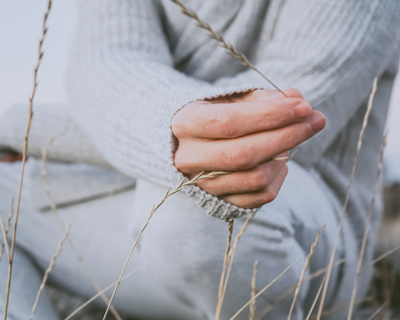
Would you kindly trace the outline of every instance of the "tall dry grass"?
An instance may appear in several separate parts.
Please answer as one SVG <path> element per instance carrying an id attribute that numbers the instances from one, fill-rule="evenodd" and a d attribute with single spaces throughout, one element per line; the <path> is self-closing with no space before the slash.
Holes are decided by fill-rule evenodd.
<path id="1" fill-rule="evenodd" d="M 29 134 L 32 122 L 33 114 L 33 103 L 35 96 L 38 84 L 37 79 L 38 73 L 41 63 L 43 56 L 42 46 L 45 39 L 47 33 L 47 29 L 46 25 L 49 14 L 51 9 L 52 1 L 48 0 L 47 10 L 45 14 L 43 19 L 42 32 L 42 36 L 39 42 L 38 51 L 38 59 L 36 65 L 34 69 L 33 86 L 32 92 L 29 101 L 29 114 L 24 141 L 21 174 L 19 187 L 15 217 L 14 227 L 11 245 L 11 248 L 8 259 L 9 261 L 9 265 L 7 279 L 7 287 L 6 291 L 4 311 L 4 315 L 3 319 L 6 320 L 7 319 L 9 299 L 10 295 L 13 262 L 18 221 L 19 216 L 23 182 L 28 148 Z"/>
<path id="2" fill-rule="evenodd" d="M 288 320 L 289 320 L 295 307 L 300 288 L 303 283 L 324 275 L 321 285 L 306 319 L 310 319 L 313 310 L 321 296 L 318 312 L 316 319 L 320 319 L 323 315 L 335 310 L 323 310 L 324 302 L 331 272 L 333 268 L 343 263 L 345 260 L 334 261 L 338 238 L 346 211 L 350 192 L 366 126 L 373 103 L 373 99 L 377 88 L 377 83 L 375 79 L 366 114 L 360 134 L 356 153 L 340 220 L 336 241 L 331 256 L 329 265 L 304 279 L 305 274 L 321 233 L 322 228 L 318 233 L 308 255 L 298 283 L 288 290 L 282 297 L 277 298 L 282 300 L 294 292 L 292 306 L 288 312 Z M 38 58 L 34 72 L 34 82 L 32 92 L 29 101 L 29 115 L 24 142 L 21 174 L 12 240 L 10 249 L 7 240 L 7 235 L 10 229 L 14 211 L 12 208 L 6 227 L 0 213 L 0 224 L 3 237 L 3 242 L 1 248 L 0 259 L 4 248 L 9 262 L 9 266 L 5 304 L 4 320 L 6 320 L 11 286 L 11 279 L 16 236 L 23 182 L 25 165 L 26 161 L 30 129 L 33 117 L 33 103 L 38 84 L 37 80 L 38 72 L 43 56 L 42 47 L 47 31 L 46 22 L 51 9 L 52 1 L 48 0 L 47 10 L 43 19 L 42 37 L 39 42 Z M 103 319 L 104 320 L 110 309 L 117 319 L 122 319 L 111 305 L 121 281 L 134 274 L 135 270 L 124 276 L 125 271 L 134 250 L 142 234 L 147 227 L 152 217 L 160 206 L 172 195 L 182 190 L 185 186 L 192 185 L 202 179 L 210 179 L 219 175 L 229 174 L 229 172 L 217 171 L 206 174 L 201 173 L 191 180 L 183 180 L 174 190 L 168 190 L 162 200 L 154 206 L 145 224 L 138 234 L 118 280 L 103 289 L 98 285 L 94 285 L 98 293 L 69 315 L 65 320 L 70 319 L 99 296 L 103 296 L 103 300 L 108 303 Z M 233 220 L 229 220 L 227 245 L 219 287 L 215 319 L 219 320 L 236 249 L 239 241 L 256 213 L 252 213 L 247 219 L 232 244 Z M 170 0 L 179 6 L 184 14 L 196 21 L 199 27 L 206 30 L 211 38 L 219 42 L 227 51 L 230 55 L 239 60 L 247 67 L 258 73 L 279 91 L 285 95 L 282 91 L 253 65 L 243 54 L 239 52 L 218 33 L 213 30 L 210 25 L 200 19 L 196 13 L 185 6 L 178 0 Z M 400 246 L 394 248 L 374 260 L 368 265 L 362 267 L 362 259 L 365 248 L 365 244 L 369 229 L 369 223 L 377 189 L 377 182 L 374 188 L 374 194 L 368 215 L 368 221 L 365 231 L 357 269 L 357 278 L 355 282 L 351 302 L 344 308 L 349 308 L 348 320 L 352 319 L 353 307 L 360 302 L 355 300 L 358 278 L 364 269 L 370 267 L 390 254 L 400 250 Z M 263 294 L 270 286 L 281 278 L 302 256 L 290 265 L 277 277 L 260 291 L 256 292 L 256 286 L 257 264 L 255 262 L 251 286 L 252 290 L 251 299 L 238 310 L 230 319 L 235 319 L 246 307 L 250 307 L 250 320 L 256 319 L 255 314 L 255 300 Z M 49 267 L 46 271 L 32 310 L 31 319 L 32 319 L 43 288 L 65 241 L 69 242 L 73 248 L 73 244 L 68 237 L 69 228 L 62 224 L 65 234 L 50 262 Z M 52 199 L 50 189 L 46 179 L 47 175 L 45 168 L 46 156 L 46 151 L 44 151 L 42 161 L 42 170 L 43 178 L 49 198 Z M 106 299 L 104 292 L 115 286 L 110 300 Z M 381 160 L 377 175 L 378 182 L 382 165 L 385 142 L 381 154 Z M 381 305 L 369 318 L 374 318 L 385 305 Z M 53 212 L 59 217 L 54 201 L 50 200 Z M 270 307 L 258 317 L 268 314 Z M 272 160 L 287 160 L 287 158 L 277 158 Z M 83 262 L 84 258 L 80 257 L 79 261 Z M 87 277 L 91 278 L 89 270 Z M 96 283 L 92 278 L 92 283 Z"/>

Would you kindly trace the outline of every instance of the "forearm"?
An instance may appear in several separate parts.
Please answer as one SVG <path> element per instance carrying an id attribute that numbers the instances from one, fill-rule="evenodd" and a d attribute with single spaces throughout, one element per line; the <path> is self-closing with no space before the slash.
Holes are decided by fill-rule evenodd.
<path id="1" fill-rule="evenodd" d="M 69 116 L 65 106 L 59 105 L 35 105 L 31 128 L 29 133 L 28 148 L 28 156 L 42 158 L 42 150 L 47 150 L 47 159 L 54 161 L 63 162 L 86 163 L 103 167 L 110 167 L 104 159 L 89 142 L 84 134 Z M 26 131 L 26 127 L 28 119 L 28 107 L 24 105 L 15 105 L 7 110 L 0 118 L 0 150 L 11 150 L 15 152 L 22 153 Z"/>

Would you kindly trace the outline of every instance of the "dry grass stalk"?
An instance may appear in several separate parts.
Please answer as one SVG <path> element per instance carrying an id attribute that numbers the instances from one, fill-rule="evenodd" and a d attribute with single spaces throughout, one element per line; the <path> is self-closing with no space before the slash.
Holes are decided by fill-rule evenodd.
<path id="1" fill-rule="evenodd" d="M 50 203 L 50 207 L 53 213 L 56 217 L 62 229 L 66 233 L 67 228 L 62 219 L 58 211 L 57 207 L 50 190 L 50 187 L 47 176 L 46 164 L 48 152 L 50 148 L 55 141 L 66 133 L 70 129 L 67 127 L 56 135 L 51 138 L 46 146 L 42 149 L 41 166 L 41 175 L 44 189 L 48 198 Z M 84 261 L 77 248 L 71 238 L 68 238 L 67 241 L 89 279 L 91 283 L 98 293 L 103 289 L 101 287 Z M 110 310 L 114 317 L 118 320 L 122 320 L 122 317 L 118 313 L 114 306 L 111 306 Z M 107 307 L 109 301 L 108 296 L 104 293 L 101 293 L 101 297 Z"/>
<path id="2" fill-rule="evenodd" d="M 171 191 L 168 189 L 165 195 L 161 201 L 155 206 L 153 208 L 146 222 L 140 231 L 132 247 L 128 257 L 118 280 L 116 284 L 103 318 L 105 320 L 117 290 L 119 286 L 124 273 L 133 253 L 142 234 L 157 209 L 164 203 L 167 198 L 176 193 L 180 191 L 186 186 L 192 185 L 196 184 L 199 180 L 213 178 L 217 176 L 222 175 L 230 174 L 230 172 L 224 171 L 214 171 L 207 174 L 203 172 L 200 173 L 192 179 L 188 181 L 184 178 L 177 187 Z M 234 244 L 232 248 L 232 254 L 234 254 L 238 241 L 244 232 L 246 228 L 249 221 L 254 217 L 255 213 L 254 213 L 246 220 L 245 225 L 236 238 Z M 223 298 L 225 292 L 231 266 L 231 263 L 228 272 L 228 276 L 225 283 L 223 294 L 221 300 L 221 305 Z M 281 158 L 273 158 L 268 161 L 276 161 L 287 160 L 289 157 L 285 157 Z"/>
<path id="3" fill-rule="evenodd" d="M 8 243 L 7 236 L 7 232 L 5 228 L 2 216 L 2 214 L 0 211 L 0 224 L 3 237 L 3 242 L 4 246 L 2 246 L 2 251 L 5 245 L 6 250 L 6 254 L 7 254 L 8 261 L 10 261 L 10 255 Z M 0 257 L 1 259 L 1 255 Z"/>
<path id="4" fill-rule="evenodd" d="M 284 293 L 276 300 L 275 300 L 273 305 L 268 306 L 257 318 L 257 320 L 260 320 L 264 318 L 267 314 L 273 310 L 273 308 L 281 302 L 292 293 L 296 290 L 297 286 L 297 284 L 295 284 Z M 328 266 L 325 267 L 320 269 L 316 271 L 309 276 L 307 278 L 303 279 L 301 284 L 308 282 L 314 279 L 315 279 L 323 274 L 328 270 Z M 345 258 L 344 260 L 343 258 L 338 260 L 334 263 L 333 267 L 337 267 L 345 262 Z"/>
<path id="5" fill-rule="evenodd" d="M 359 155 L 362 145 L 363 138 L 366 127 L 368 123 L 369 116 L 372 108 L 373 102 L 374 97 L 377 89 L 377 78 L 374 79 L 373 88 L 369 100 L 367 110 L 365 114 L 357 145 L 356 155 L 354 159 L 351 173 L 344 203 L 342 212 L 340 218 L 338 229 L 335 241 L 330 260 L 329 269 L 328 267 L 327 275 L 322 294 L 317 317 L 317 320 L 320 320 L 322 315 L 323 307 L 326 295 L 333 264 L 342 227 L 349 199 L 351 187 L 354 179 L 355 174 L 355 170 L 357 166 Z"/>
<path id="6" fill-rule="evenodd" d="M 251 299 L 253 299 L 255 297 L 256 293 L 256 283 L 257 269 L 258 261 L 255 261 L 253 268 L 253 274 L 251 282 Z M 255 312 L 256 308 L 255 303 L 255 299 L 250 303 L 249 308 L 249 320 L 255 320 Z"/>
<path id="7" fill-rule="evenodd" d="M 384 253 L 363 267 L 362 266 L 361 272 L 363 272 L 366 268 L 371 267 L 377 263 L 378 262 L 382 260 L 392 254 L 400 250 L 400 245 L 398 246 L 397 246 Z"/>
<path id="8" fill-rule="evenodd" d="M 280 274 L 271 282 L 260 291 L 252 298 L 241 308 L 229 319 L 231 320 L 235 319 L 244 309 L 265 291 L 278 280 L 297 262 L 303 255 L 301 255 L 290 265 Z"/>
<path id="9" fill-rule="evenodd" d="M 325 227 L 324 225 L 318 232 L 315 240 L 313 244 L 311 245 L 310 252 L 307 256 L 306 260 L 305 265 L 301 273 L 299 282 L 298 282 L 294 295 L 293 301 L 289 312 L 288 319 L 289 320 L 290 320 L 296 301 L 297 298 L 300 291 L 300 287 L 303 281 L 305 274 L 306 271 L 309 265 L 311 258 L 320 239 L 320 236 Z"/>
<path id="10" fill-rule="evenodd" d="M 45 272 L 42 282 L 39 289 L 33 306 L 31 311 L 30 320 L 32 320 L 35 312 L 42 292 L 44 288 L 48 278 L 48 276 L 52 270 L 54 266 L 56 258 L 60 255 L 62 247 L 67 238 L 68 238 L 71 225 L 72 224 L 69 224 L 66 230 L 65 234 L 63 238 L 59 243 L 57 249 L 55 253 L 52 257 L 49 266 Z"/>
<path id="11" fill-rule="evenodd" d="M 229 223 L 228 232 L 228 236 L 226 249 L 224 258 L 223 267 L 221 275 L 219 284 L 218 297 L 215 315 L 215 319 L 218 319 L 219 317 L 221 305 L 221 301 L 222 295 L 225 276 L 228 260 L 230 249 L 232 235 L 233 231 L 234 219 L 230 219 L 226 221 Z"/>
<path id="12" fill-rule="evenodd" d="M 280 89 L 260 71 L 251 63 L 249 61 L 246 56 L 242 53 L 237 51 L 233 46 L 233 45 L 225 41 L 224 37 L 219 33 L 214 31 L 209 24 L 201 20 L 196 13 L 192 10 L 188 8 L 179 0 L 170 0 L 176 4 L 180 7 L 183 14 L 196 21 L 197 26 L 207 31 L 209 36 L 213 39 L 219 42 L 222 47 L 226 50 L 228 54 L 235 58 L 239 60 L 248 68 L 255 71 L 260 75 L 267 81 L 276 89 L 286 97 L 288 96 Z"/>
<path id="13" fill-rule="evenodd" d="M 315 306 L 317 302 L 321 292 L 326 279 L 326 276 L 325 276 L 322 281 L 318 291 L 311 307 L 307 316 L 305 320 L 309 320 L 311 316 Z"/>
<path id="14" fill-rule="evenodd" d="M 34 70 L 33 88 L 31 95 L 29 99 L 29 114 L 24 141 L 21 174 L 17 202 L 14 227 L 12 240 L 10 254 L 7 283 L 4 312 L 4 320 L 7 320 L 8 306 L 10 293 L 13 261 L 17 229 L 20 206 L 22 190 L 25 167 L 27 156 L 28 142 L 29 134 L 32 122 L 33 114 L 33 102 L 36 92 L 38 84 L 37 79 L 38 72 L 43 56 L 42 46 L 46 36 L 47 32 L 46 22 L 50 12 L 52 3 L 52 0 L 48 0 L 47 9 L 44 16 L 43 21 L 42 36 L 39 42 L 38 53 L 38 58 L 36 66 Z"/>
<path id="15" fill-rule="evenodd" d="M 376 194 L 377 194 L 384 157 L 384 154 L 386 146 L 387 138 L 387 132 L 386 132 L 383 139 L 383 143 L 381 151 L 380 160 L 377 173 L 375 182 L 374 187 L 372 199 L 369 207 L 366 225 L 365 228 L 359 257 L 358 261 L 356 279 L 355 278 L 350 305 L 347 320 L 351 320 L 355 301 L 359 277 L 361 273 L 362 263 L 367 241 L 369 230 L 371 220 L 375 203 Z"/>
<path id="16" fill-rule="evenodd" d="M 215 320 L 218 320 L 222 306 L 222 305 L 226 291 L 227 286 L 229 279 L 230 274 L 237 245 L 240 239 L 244 233 L 247 228 L 247 227 L 250 222 L 254 217 L 256 213 L 257 212 L 253 212 L 246 220 L 242 228 L 239 232 L 235 239 L 234 243 L 229 253 L 228 260 L 229 260 L 229 264 L 226 275 L 221 298 L 218 302 L 217 309 L 218 310 L 219 310 L 218 314 L 216 314 L 216 316 Z"/>
<path id="17" fill-rule="evenodd" d="M 112 288 L 118 282 L 116 281 L 115 281 L 109 285 L 105 288 L 100 291 L 89 299 L 65 318 L 64 320 L 68 320 L 70 319 L 87 306 L 97 298 L 101 296 L 103 294 L 108 290 Z M 139 268 L 132 271 L 127 274 L 121 279 L 122 281 L 128 278 L 138 271 L 140 269 Z"/>
<path id="18" fill-rule="evenodd" d="M 375 318 L 382 310 L 386 305 L 386 303 L 385 303 L 379 307 L 367 320 L 371 320 Z"/>
<path id="19" fill-rule="evenodd" d="M 324 311 L 323 310 L 322 317 L 325 317 L 344 310 L 348 308 L 349 307 L 349 303 L 344 303 L 339 305 L 338 305 Z M 375 297 L 371 296 L 367 296 L 361 299 L 357 300 L 356 299 L 355 305 L 358 305 L 367 302 L 373 301 Z M 311 319 L 316 319 L 316 316 L 312 316 Z"/>
<path id="20" fill-rule="evenodd" d="M 132 247 L 128 257 L 118 280 L 116 284 L 103 318 L 105 320 L 109 310 L 111 304 L 114 298 L 123 276 L 131 257 L 143 232 L 146 228 L 149 222 L 156 211 L 165 201 L 169 197 L 174 194 L 180 191 L 186 186 L 193 185 L 199 181 L 199 180 L 212 178 L 219 175 L 224 175 L 229 174 L 229 172 L 221 171 L 214 171 L 205 175 L 204 172 L 202 172 L 189 181 L 183 179 L 179 185 L 173 190 L 168 189 L 165 195 L 161 201 L 155 206 L 154 206 L 146 222 L 140 231 Z"/>
<path id="21" fill-rule="evenodd" d="M 7 226 L 5 229 L 5 235 L 4 239 L 6 239 L 8 235 L 8 233 L 11 227 L 11 223 L 14 212 L 13 206 L 14 200 L 15 199 L 12 199 L 11 204 L 10 214 L 7 221 Z M 6 240 L 3 240 L 1 245 L 0 252 L 0 262 L 2 257 L 3 256 L 4 250 L 6 244 Z"/>

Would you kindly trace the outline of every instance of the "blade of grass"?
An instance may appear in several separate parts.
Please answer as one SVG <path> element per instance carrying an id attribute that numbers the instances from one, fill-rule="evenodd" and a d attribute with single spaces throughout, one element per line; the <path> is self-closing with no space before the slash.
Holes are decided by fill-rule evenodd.
<path id="1" fill-rule="evenodd" d="M 382 260 L 388 256 L 400 250 L 400 245 L 395 247 L 390 250 L 389 250 L 378 257 L 370 262 L 370 263 L 364 266 L 361 270 L 362 273 L 366 268 L 371 267 L 378 262 Z"/>
<path id="2" fill-rule="evenodd" d="M 61 252 L 62 247 L 67 238 L 68 238 L 71 225 L 70 223 L 67 228 L 64 236 L 60 242 L 59 243 L 57 249 L 55 253 L 52 257 L 49 266 L 46 270 L 41 284 L 39 289 L 33 306 L 31 311 L 30 320 L 32 320 L 35 312 L 42 292 L 44 288 L 48 278 L 48 276 L 54 267 L 55 261 L 60 254 Z"/>
<path id="3" fill-rule="evenodd" d="M 7 233 L 4 224 L 1 211 L 0 212 L 0 224 L 3 237 L 3 243 L 6 249 L 6 252 L 7 256 L 9 262 L 10 260 L 10 256 L 9 247 L 7 239 Z M 3 246 L 2 248 L 4 248 Z"/>
<path id="4" fill-rule="evenodd" d="M 369 100 L 366 113 L 365 114 L 361 130 L 359 136 L 356 153 L 353 163 L 353 165 L 350 177 L 345 199 L 343 207 L 341 214 L 337 233 L 334 245 L 331 256 L 326 279 L 323 290 L 320 302 L 317 316 L 317 320 L 321 319 L 324 304 L 333 264 L 341 231 L 349 199 L 351 189 L 354 178 L 360 152 L 362 145 L 363 138 L 366 127 L 368 123 L 369 116 L 372 108 L 373 102 L 374 97 L 377 90 L 377 78 L 374 79 L 373 88 Z"/>
<path id="5" fill-rule="evenodd" d="M 49 200 L 51 210 L 57 219 L 59 223 L 62 230 L 66 232 L 67 228 L 62 219 L 58 211 L 57 206 L 54 200 L 51 192 L 47 174 L 46 165 L 47 158 L 48 152 L 52 145 L 57 139 L 65 134 L 69 130 L 68 126 L 56 135 L 51 138 L 46 146 L 42 149 L 41 166 L 41 175 L 44 189 Z M 67 241 L 82 267 L 88 278 L 91 283 L 98 293 L 101 291 L 101 287 L 85 262 L 75 244 L 69 236 Z M 114 317 L 118 320 L 122 320 L 122 318 L 117 311 L 115 307 L 111 304 L 110 310 Z M 102 292 L 101 297 L 107 307 L 109 300 L 106 294 Z"/>
<path id="6" fill-rule="evenodd" d="M 326 276 L 325 276 L 322 281 L 318 291 L 311 307 L 308 314 L 306 319 L 304 320 L 309 320 L 311 316 L 315 306 L 317 302 L 321 292 L 326 279 Z"/>
<path id="7" fill-rule="evenodd" d="M 216 320 L 219 316 L 219 312 L 222 295 L 225 276 L 228 260 L 230 250 L 232 235 L 233 229 L 234 219 L 231 219 L 227 220 L 228 224 L 229 224 L 228 231 L 228 236 L 225 254 L 224 258 L 223 267 L 220 279 L 218 293 L 218 297 L 216 311 L 215 316 Z"/>
<path id="8" fill-rule="evenodd" d="M 10 214 L 7 221 L 7 226 L 5 229 L 5 236 L 2 242 L 0 252 L 0 262 L 3 255 L 5 246 L 6 246 L 7 239 L 8 233 L 11 227 L 11 223 L 14 212 L 13 206 L 14 200 L 15 199 L 12 199 L 11 204 Z M 9 254 L 6 255 L 9 257 Z"/>
<path id="9" fill-rule="evenodd" d="M 247 227 L 250 222 L 254 217 L 256 213 L 257 212 L 253 212 L 246 220 L 242 228 L 239 232 L 230 251 L 228 259 L 229 259 L 229 264 L 227 272 L 221 298 L 217 307 L 217 311 L 215 320 L 219 320 L 220 313 L 222 308 L 222 305 L 226 291 L 227 286 L 229 279 L 230 274 L 232 267 L 234 257 L 238 242 L 244 233 L 247 228 Z"/>
<path id="10" fill-rule="evenodd" d="M 97 298 L 101 296 L 103 294 L 108 290 L 112 288 L 118 282 L 116 281 L 115 281 L 109 285 L 105 288 L 99 291 L 97 294 L 93 296 L 84 303 L 65 318 L 64 320 L 68 320 L 70 319 L 87 306 Z M 121 280 L 122 281 L 128 278 L 141 269 L 139 268 L 130 272 L 124 276 Z"/>
<path id="11" fill-rule="evenodd" d="M 257 269 L 258 261 L 255 261 L 253 268 L 253 274 L 251 282 L 251 299 L 254 299 L 250 304 L 249 307 L 249 320 L 255 320 L 255 312 L 256 308 L 255 303 L 255 299 L 254 298 L 256 294 L 256 283 Z"/>
<path id="12" fill-rule="evenodd" d="M 383 144 L 381 149 L 380 160 L 377 173 L 371 202 L 369 207 L 368 212 L 367 220 L 364 232 L 358 261 L 356 277 L 354 283 L 347 320 L 351 320 L 354 306 L 359 278 L 361 271 L 363 259 L 367 241 L 369 230 L 370 223 L 372 218 L 373 210 L 374 208 L 376 195 L 378 191 L 379 182 L 384 158 L 383 159 L 386 146 L 387 138 L 387 132 L 386 132 L 383 139 Z"/>
<path id="13" fill-rule="evenodd" d="M 214 31 L 209 24 L 201 20 L 196 13 L 188 8 L 179 0 L 170 0 L 174 3 L 179 6 L 183 14 L 196 21 L 197 26 L 207 31 L 209 36 L 213 39 L 219 42 L 222 47 L 226 50 L 228 54 L 235 58 L 239 60 L 248 68 L 255 71 L 267 81 L 276 89 L 286 97 L 288 96 L 280 89 L 259 70 L 251 63 L 249 61 L 246 56 L 242 53 L 237 51 L 232 44 L 228 43 L 223 37 L 220 33 Z"/>
<path id="14" fill-rule="evenodd" d="M 111 304 L 114 298 L 123 276 L 126 269 L 133 253 L 142 234 L 148 225 L 152 217 L 158 208 L 164 203 L 167 198 L 183 189 L 186 186 L 195 184 L 198 181 L 202 179 L 207 179 L 212 178 L 219 175 L 224 175 L 229 174 L 229 172 L 221 171 L 214 171 L 205 175 L 203 171 L 195 177 L 189 181 L 183 179 L 178 186 L 174 189 L 172 191 L 168 189 L 162 200 L 155 206 L 153 208 L 147 220 L 142 228 L 139 233 L 133 245 L 123 268 L 119 278 L 116 284 L 103 318 L 105 320 L 109 310 Z"/>
<path id="15" fill-rule="evenodd" d="M 375 318 L 382 310 L 386 305 L 386 303 L 385 303 L 379 307 L 367 320 L 371 320 Z"/>
<path id="16" fill-rule="evenodd" d="M 300 278 L 295 291 L 293 301 L 291 305 L 288 317 L 288 320 L 290 320 L 292 313 L 293 312 L 297 297 L 300 291 L 300 287 L 303 281 L 305 274 L 306 271 L 309 265 L 311 258 L 320 239 L 320 236 L 325 227 L 324 225 L 318 232 L 316 236 L 316 238 L 313 244 L 311 245 L 310 252 L 307 256 L 306 260 L 305 265 L 301 273 Z"/>
<path id="17" fill-rule="evenodd" d="M 32 122 L 33 114 L 33 102 L 36 92 L 38 84 L 37 79 L 38 72 L 43 56 L 42 46 L 46 36 L 47 32 L 47 26 L 46 28 L 47 19 L 51 10 L 52 0 L 48 0 L 47 9 L 44 15 L 43 22 L 42 32 L 42 36 L 39 42 L 38 53 L 38 58 L 34 72 L 33 83 L 33 87 L 31 95 L 29 99 L 29 114 L 24 141 L 22 162 L 21 171 L 21 175 L 20 179 L 16 210 L 14 227 L 10 253 L 9 266 L 8 271 L 6 291 L 4 311 L 4 315 L 3 319 L 6 320 L 7 319 L 9 299 L 11 286 L 12 273 L 13 261 L 15 246 L 15 241 L 16 237 L 19 214 L 22 190 L 25 167 L 26 162 L 27 158 L 27 154 L 29 134 Z"/>
<path id="18" fill-rule="evenodd" d="M 291 264 L 280 274 L 271 282 L 260 291 L 251 299 L 241 308 L 229 319 L 231 320 L 235 319 L 247 306 L 265 291 L 278 280 L 297 262 L 303 255 L 301 255 Z"/>
<path id="19" fill-rule="evenodd" d="M 281 302 L 292 293 L 296 290 L 297 286 L 297 284 L 295 284 L 284 293 L 276 300 L 274 304 L 267 307 L 257 318 L 257 320 L 261 320 L 264 317 L 271 311 L 273 310 L 273 308 Z M 320 269 L 316 271 L 302 281 L 302 284 L 310 281 L 314 279 L 315 279 L 323 274 L 328 270 L 328 266 L 325 267 Z M 345 259 L 339 259 L 334 263 L 333 267 L 337 267 L 345 262 Z"/>

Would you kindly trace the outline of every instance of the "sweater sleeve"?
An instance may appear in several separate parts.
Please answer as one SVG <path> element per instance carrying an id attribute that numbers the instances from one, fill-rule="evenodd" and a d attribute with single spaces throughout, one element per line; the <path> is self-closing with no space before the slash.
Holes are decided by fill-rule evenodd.
<path id="1" fill-rule="evenodd" d="M 247 91 L 255 88 L 250 86 L 230 87 L 215 86 L 186 76 L 174 69 L 171 54 L 160 22 L 158 2 L 147 0 L 86 0 L 78 2 L 79 8 L 78 26 L 67 73 L 67 89 L 69 94 L 71 113 L 75 121 L 82 129 L 90 141 L 112 167 L 127 175 L 149 180 L 168 187 L 175 187 L 184 177 L 173 165 L 173 138 L 170 126 L 172 118 L 177 111 L 189 102 Z M 231 217 L 238 217 L 254 211 L 233 206 L 207 193 L 194 185 L 183 190 L 189 195 L 212 216 L 224 219 Z"/>
<path id="2" fill-rule="evenodd" d="M 57 105 L 50 104 L 46 105 L 34 105 L 34 114 L 29 134 L 28 153 L 29 157 L 42 158 L 42 150 L 47 149 L 47 159 L 59 162 L 87 163 L 104 168 L 111 168 L 108 164 L 97 150 L 89 142 L 82 130 L 76 125 L 68 115 L 68 111 L 65 105 Z M 6 110 L 0 117 L 0 151 L 12 150 L 22 154 L 26 129 L 29 113 L 28 105 L 14 105 Z M 51 141 L 51 147 L 48 146 Z"/>
<path id="3" fill-rule="evenodd" d="M 322 155 L 367 99 L 371 91 L 374 78 L 383 76 L 396 52 L 400 36 L 400 2 L 396 0 L 338 0 L 332 1 L 310 0 L 285 0 L 281 6 L 270 35 L 263 45 L 263 49 L 256 59 L 256 66 L 282 89 L 293 88 L 299 89 L 315 110 L 321 111 L 327 118 L 326 128 L 320 133 L 299 146 L 295 160 L 304 165 L 311 165 Z M 215 85 L 225 85 L 255 82 L 261 81 L 259 75 L 252 71 L 245 71 L 233 77 L 218 79 Z"/>

